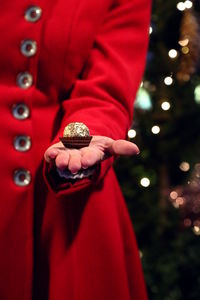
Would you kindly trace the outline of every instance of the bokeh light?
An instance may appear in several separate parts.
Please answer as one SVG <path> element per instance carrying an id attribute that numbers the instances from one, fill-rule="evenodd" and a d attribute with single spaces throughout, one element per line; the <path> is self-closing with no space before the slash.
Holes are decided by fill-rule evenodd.
<path id="1" fill-rule="evenodd" d="M 153 134 L 158 134 L 160 131 L 160 127 L 158 125 L 154 125 L 151 130 Z"/>
<path id="2" fill-rule="evenodd" d="M 166 85 L 170 85 L 174 82 L 173 81 L 172 77 L 168 76 L 164 78 L 164 82 Z"/>
<path id="3" fill-rule="evenodd" d="M 128 132 L 128 136 L 129 138 L 133 138 L 136 137 L 136 130 L 132 129 L 131 128 Z"/>
<path id="4" fill-rule="evenodd" d="M 166 111 L 170 109 L 171 106 L 169 102 L 168 101 L 164 101 L 163 103 L 162 101 L 161 108 Z"/>
<path id="5" fill-rule="evenodd" d="M 143 187 L 147 187 L 150 185 L 150 181 L 149 178 L 145 177 L 141 179 L 140 183 Z"/>

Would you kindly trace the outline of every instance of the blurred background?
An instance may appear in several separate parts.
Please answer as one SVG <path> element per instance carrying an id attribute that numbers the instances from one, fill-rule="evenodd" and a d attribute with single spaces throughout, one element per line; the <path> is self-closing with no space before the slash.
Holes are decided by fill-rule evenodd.
<path id="1" fill-rule="evenodd" d="M 134 119 L 131 128 L 128 133 L 129 139 L 139 145 L 141 153 L 138 157 L 126 158 L 120 158 L 116 163 L 115 167 L 129 210 L 137 237 L 138 243 L 150 300 L 177 300 L 181 299 L 194 300 L 200 299 L 200 25 L 200 1 L 154 0 L 152 14 L 150 30 L 150 41 L 145 74 L 138 93 L 134 108 Z"/>

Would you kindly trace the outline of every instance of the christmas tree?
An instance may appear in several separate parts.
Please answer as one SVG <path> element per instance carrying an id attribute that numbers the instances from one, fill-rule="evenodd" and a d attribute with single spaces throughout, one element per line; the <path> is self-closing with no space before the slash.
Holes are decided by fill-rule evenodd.
<path id="1" fill-rule="evenodd" d="M 200 244 L 200 95 L 200 33 L 199 29 L 200 7 L 199 1 L 188 1 L 180 2 L 173 0 L 166 1 L 155 0 L 153 4 L 150 32 L 150 41 L 145 74 L 135 102 L 133 123 L 128 135 L 131 140 L 139 146 L 141 152 L 140 156 L 129 158 L 120 158 L 116 163 L 115 168 L 124 193 L 137 237 L 150 300 L 175 300 L 184 299 L 188 300 L 199 299 L 200 295 L 200 258 L 199 254 Z"/>

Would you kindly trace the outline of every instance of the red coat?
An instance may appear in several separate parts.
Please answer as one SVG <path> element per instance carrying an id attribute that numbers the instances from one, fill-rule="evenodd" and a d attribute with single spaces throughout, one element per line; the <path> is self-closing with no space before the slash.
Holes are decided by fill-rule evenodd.
<path id="1" fill-rule="evenodd" d="M 99 175 L 92 179 L 84 179 L 74 184 L 65 182 L 61 183 L 57 177 L 53 178 L 46 164 L 42 173 L 43 155 L 48 146 L 62 134 L 64 126 L 73 121 L 83 122 L 89 127 L 92 135 L 103 135 L 116 139 L 125 137 L 132 119 L 132 103 L 143 72 L 147 46 L 150 9 L 150 0 L 2 0 L 0 12 L 0 109 L 1 113 L 0 122 L 1 133 L 0 142 L 1 171 L 0 190 L 0 300 L 7 300 L 68 300 L 145 300 L 146 295 L 137 247 L 128 213 L 111 165 L 114 159 L 109 158 L 99 166 Z"/>

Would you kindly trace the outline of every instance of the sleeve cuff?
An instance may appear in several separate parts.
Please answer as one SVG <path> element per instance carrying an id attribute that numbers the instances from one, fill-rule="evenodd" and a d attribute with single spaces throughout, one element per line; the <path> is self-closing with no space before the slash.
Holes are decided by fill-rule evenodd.
<path id="1" fill-rule="evenodd" d="M 76 192 L 90 188 L 92 189 L 103 184 L 103 180 L 105 176 L 111 167 L 114 161 L 114 157 L 110 157 L 103 161 L 99 164 L 96 166 L 96 170 L 93 175 L 87 178 L 76 180 L 65 179 L 65 178 L 59 176 L 56 167 L 54 163 L 48 163 L 44 161 L 43 169 L 43 173 L 44 179 L 48 187 L 55 195 L 60 196 L 64 195 L 66 196 L 70 194 L 76 193 Z"/>

